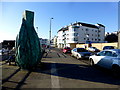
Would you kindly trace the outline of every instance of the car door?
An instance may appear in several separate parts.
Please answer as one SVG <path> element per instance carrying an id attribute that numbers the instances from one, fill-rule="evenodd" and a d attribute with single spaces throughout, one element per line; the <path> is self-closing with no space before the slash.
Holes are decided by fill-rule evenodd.
<path id="1" fill-rule="evenodd" d="M 112 66 L 114 58 L 118 57 L 117 56 L 117 54 L 111 51 L 105 51 L 105 56 L 102 60 L 101 65 L 102 67 L 110 69 Z"/>
<path id="2" fill-rule="evenodd" d="M 93 58 L 95 64 L 101 65 L 101 61 L 103 57 L 104 59 L 105 55 L 105 51 L 100 51 L 102 52 L 97 53 Z"/>

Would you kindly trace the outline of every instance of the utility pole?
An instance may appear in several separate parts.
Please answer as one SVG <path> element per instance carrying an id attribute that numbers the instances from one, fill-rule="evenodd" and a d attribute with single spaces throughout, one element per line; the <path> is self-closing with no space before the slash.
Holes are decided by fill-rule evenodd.
<path id="1" fill-rule="evenodd" d="M 52 19 L 54 18 L 50 18 L 50 26 L 49 37 L 49 50 L 50 52 L 51 42 L 51 31 Z"/>

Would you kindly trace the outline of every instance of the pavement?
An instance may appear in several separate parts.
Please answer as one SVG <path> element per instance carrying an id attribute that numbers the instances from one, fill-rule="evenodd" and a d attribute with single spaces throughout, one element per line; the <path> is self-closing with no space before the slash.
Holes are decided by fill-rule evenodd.
<path id="1" fill-rule="evenodd" d="M 66 90 L 66 89 L 81 88 L 87 88 L 85 89 L 92 88 L 101 88 L 102 86 L 103 90 L 108 87 L 108 90 L 116 90 L 120 89 L 120 80 L 114 79 L 112 77 L 106 76 L 109 74 L 105 73 L 104 75 L 104 73 L 89 66 L 88 63 L 87 63 L 80 61 L 77 60 L 68 55 L 61 53 L 62 52 L 58 49 L 53 49 L 49 52 L 44 54 L 44 56 L 41 61 L 42 63 L 42 64 L 37 66 L 37 68 L 33 71 L 22 70 L 17 66 L 13 65 L 15 64 L 13 62 L 12 65 L 9 65 L 3 61 L 0 62 L 1 63 L 0 66 L 2 70 L 2 88 L 3 90 L 10 89 L 8 90 L 17 89 L 15 90 L 22 89 L 40 89 L 44 90 L 49 89 L 58 89 L 62 88 Z M 99 76 L 96 76 L 97 75 Z"/>

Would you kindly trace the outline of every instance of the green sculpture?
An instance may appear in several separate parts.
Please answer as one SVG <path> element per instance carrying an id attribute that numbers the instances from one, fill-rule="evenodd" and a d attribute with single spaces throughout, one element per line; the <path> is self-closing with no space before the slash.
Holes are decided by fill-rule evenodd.
<path id="1" fill-rule="evenodd" d="M 40 42 L 37 34 L 34 28 L 34 12 L 28 11 L 26 10 L 23 15 L 22 23 L 19 33 L 16 38 L 16 61 L 17 65 L 23 69 L 33 69 L 36 65 L 40 63 L 42 56 L 42 51 L 40 46 Z"/>

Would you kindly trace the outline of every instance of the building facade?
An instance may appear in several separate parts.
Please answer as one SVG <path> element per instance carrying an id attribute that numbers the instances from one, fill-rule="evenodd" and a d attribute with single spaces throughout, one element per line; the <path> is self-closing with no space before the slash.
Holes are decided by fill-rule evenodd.
<path id="1" fill-rule="evenodd" d="M 80 22 L 75 22 L 77 23 L 74 23 L 68 26 L 66 26 L 60 29 L 58 32 L 57 44 L 58 48 L 62 48 L 67 46 L 70 47 L 75 47 L 76 44 L 81 43 L 96 42 L 104 42 L 105 34 L 105 26 L 101 25 L 103 24 L 98 24 L 94 25 Z"/>
<path id="2" fill-rule="evenodd" d="M 55 36 L 53 38 L 53 43 L 54 47 L 57 47 L 57 38 L 59 37 Z"/>
<path id="3" fill-rule="evenodd" d="M 49 45 L 49 41 L 50 40 L 46 39 L 39 38 L 40 44 L 43 45 Z"/>

